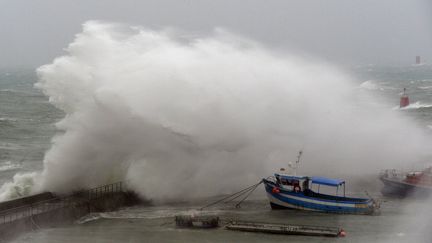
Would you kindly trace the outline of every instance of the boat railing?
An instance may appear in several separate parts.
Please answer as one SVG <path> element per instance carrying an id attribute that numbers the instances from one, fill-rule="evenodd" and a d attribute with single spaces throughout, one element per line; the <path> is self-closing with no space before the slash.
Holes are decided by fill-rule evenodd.
<path id="1" fill-rule="evenodd" d="M 277 181 L 275 177 L 276 176 L 268 176 L 266 179 L 266 180 L 276 183 Z"/>
<path id="2" fill-rule="evenodd" d="M 395 169 L 385 169 L 380 172 L 380 176 L 382 176 L 386 178 L 396 178 L 403 179 L 405 177 L 406 173 L 403 172 Z"/>

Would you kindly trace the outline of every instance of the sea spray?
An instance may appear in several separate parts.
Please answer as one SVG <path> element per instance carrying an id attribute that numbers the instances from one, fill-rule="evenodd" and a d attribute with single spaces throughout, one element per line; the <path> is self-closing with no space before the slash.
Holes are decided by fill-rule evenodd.
<path id="1" fill-rule="evenodd" d="M 61 132 L 54 138 L 52 147 L 45 155 L 43 172 L 33 175 L 36 188 L 61 193 L 127 179 L 130 187 L 144 197 L 156 200 L 178 199 L 232 192 L 271 174 L 275 169 L 286 166 L 289 160 L 294 160 L 299 149 L 305 149 L 301 170 L 309 174 L 318 173 L 322 175 L 374 173 L 380 169 L 410 161 L 428 153 L 432 141 L 410 119 L 397 112 L 374 105 L 373 99 L 360 92 L 350 77 L 330 65 L 314 60 L 307 60 L 285 53 L 276 53 L 255 42 L 218 28 L 209 36 L 187 40 L 172 29 L 156 30 L 95 21 L 88 21 L 83 26 L 83 30 L 68 47 L 65 55 L 38 69 L 39 82 L 35 85 L 49 97 L 51 103 L 67 114 L 57 125 Z M 10 187 L 2 186 L 3 196 Z"/>
<path id="2" fill-rule="evenodd" d="M 13 182 L 8 182 L 3 184 L 0 189 L 0 197 L 1 201 L 9 199 L 21 197 L 29 195 L 35 193 L 41 192 L 40 184 L 38 180 L 42 177 L 36 172 L 30 172 L 28 173 L 19 173 L 15 174 L 13 178 Z"/>

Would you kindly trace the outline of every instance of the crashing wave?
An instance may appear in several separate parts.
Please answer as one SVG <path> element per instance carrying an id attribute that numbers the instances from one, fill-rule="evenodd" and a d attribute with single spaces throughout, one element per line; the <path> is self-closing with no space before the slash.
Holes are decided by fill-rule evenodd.
<path id="1" fill-rule="evenodd" d="M 39 179 L 38 172 L 32 172 L 30 173 L 19 173 L 14 175 L 12 182 L 8 182 L 4 184 L 0 187 L 0 201 L 2 201 L 22 197 L 27 196 L 39 192 L 40 190 L 39 184 L 37 180 Z"/>
<path id="2" fill-rule="evenodd" d="M 364 81 L 361 85 L 360 83 L 360 87 L 368 90 L 383 90 L 383 88 L 382 88 L 372 80 L 366 80 L 368 81 Z"/>
<path id="3" fill-rule="evenodd" d="M 399 108 L 402 110 L 417 109 L 428 108 L 432 107 L 432 104 L 426 104 L 419 101 L 416 102 L 411 104 L 405 107 Z"/>
<path id="4" fill-rule="evenodd" d="M 65 55 L 38 69 L 38 86 L 49 98 L 51 103 L 67 114 L 56 126 L 65 132 L 53 138 L 53 145 L 44 158 L 44 169 L 40 174 L 17 176 L 12 183 L 3 186 L 0 190 L 0 197 L 27 193 L 33 187 L 55 192 L 66 192 L 93 187 L 119 180 L 130 180 L 130 188 L 142 196 L 154 200 L 163 200 L 229 193 L 256 181 L 274 169 L 286 165 L 287 158 L 294 158 L 301 146 L 309 150 L 303 169 L 313 173 L 318 170 L 322 173 L 355 173 L 376 171 L 386 165 L 375 162 L 394 163 L 409 160 L 414 156 L 430 151 L 432 140 L 401 114 L 376 106 L 366 92 L 359 94 L 358 85 L 348 76 L 334 67 L 288 54 L 280 55 L 255 42 L 219 29 L 209 36 L 187 40 L 178 37 L 173 29 L 155 31 L 140 27 L 127 27 L 117 24 L 90 21 L 84 24 L 84 29 L 68 47 Z M 362 86 L 375 87 L 372 80 Z M 405 150 L 394 150 L 401 145 Z"/>

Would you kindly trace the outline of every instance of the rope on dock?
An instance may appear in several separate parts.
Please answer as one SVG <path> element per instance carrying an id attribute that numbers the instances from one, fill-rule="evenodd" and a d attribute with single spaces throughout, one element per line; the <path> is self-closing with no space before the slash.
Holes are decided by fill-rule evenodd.
<path id="1" fill-rule="evenodd" d="M 225 203 L 226 203 L 230 202 L 243 195 L 247 194 L 240 202 L 236 204 L 236 207 L 239 207 L 241 202 L 243 202 L 259 185 L 264 182 L 262 180 L 258 183 L 243 189 L 228 196 L 216 201 L 206 205 L 200 208 L 199 210 L 203 210 L 203 209 L 220 203 L 225 201 Z"/>

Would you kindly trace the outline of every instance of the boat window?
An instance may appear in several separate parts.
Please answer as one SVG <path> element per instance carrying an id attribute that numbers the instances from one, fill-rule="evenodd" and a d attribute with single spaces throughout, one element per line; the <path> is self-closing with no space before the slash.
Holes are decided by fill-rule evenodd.
<path id="1" fill-rule="evenodd" d="M 299 181 L 297 180 L 289 179 L 281 178 L 280 180 L 282 185 L 294 186 L 299 185 Z"/>
<path id="2" fill-rule="evenodd" d="M 304 181 L 302 186 L 305 190 L 309 188 L 309 182 L 310 181 L 306 180 Z"/>

